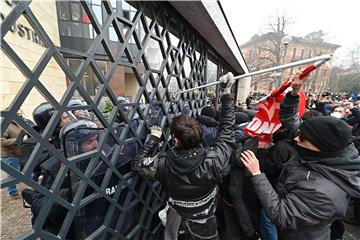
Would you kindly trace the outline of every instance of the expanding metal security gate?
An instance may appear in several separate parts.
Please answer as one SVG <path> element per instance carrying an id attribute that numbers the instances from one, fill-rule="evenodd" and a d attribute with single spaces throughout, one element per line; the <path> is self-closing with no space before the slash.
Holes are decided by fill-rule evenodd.
<path id="1" fill-rule="evenodd" d="M 29 239 L 67 239 L 71 231 L 77 231 L 78 225 L 87 225 L 86 222 L 77 222 L 77 217 L 82 210 L 92 203 L 101 199 L 106 202 L 106 215 L 102 220 L 102 224 L 91 233 L 81 237 L 91 239 L 161 239 L 162 227 L 156 214 L 163 204 L 164 194 L 159 183 L 143 179 L 129 170 L 129 162 L 125 162 L 122 167 L 118 168 L 112 158 L 108 159 L 102 154 L 103 148 L 109 138 L 115 139 L 115 149 L 112 155 L 119 155 L 126 144 L 136 143 L 140 148 L 146 139 L 146 134 L 152 124 L 158 124 L 163 128 L 164 137 L 161 150 L 166 150 L 170 145 L 170 134 L 168 126 L 171 116 L 184 112 L 196 116 L 199 109 L 207 103 L 207 89 L 176 95 L 176 91 L 202 85 L 207 82 L 207 69 L 209 46 L 166 2 L 135 2 L 131 3 L 136 10 L 131 17 L 127 17 L 113 6 L 114 1 L 100 1 L 103 15 L 99 20 L 89 1 L 80 1 L 81 14 L 93 31 L 88 49 L 80 51 L 56 45 L 33 12 L 31 6 L 37 1 L 13 1 L 14 7 L 1 24 L 1 50 L 27 79 L 7 109 L 1 111 L 1 137 L 13 121 L 24 130 L 37 142 L 23 168 L 19 171 L 6 164 L 1 163 L 1 169 L 15 178 L 6 178 L 1 183 L 1 189 L 15 182 L 22 182 L 42 195 L 45 199 L 33 225 L 33 230 L 23 237 Z M 49 140 L 54 134 L 63 113 L 76 110 L 86 110 L 91 112 L 98 125 L 105 128 L 95 151 L 67 159 L 61 150 L 54 147 Z M 20 17 L 24 17 L 35 32 L 39 42 L 45 47 L 34 67 L 30 67 L 6 40 L 6 36 Z M 34 88 L 55 108 L 49 121 L 43 132 L 38 132 L 23 119 L 16 114 Z M 50 189 L 43 186 L 31 177 L 45 151 L 62 164 Z M 66 77 L 68 84 L 61 97 L 55 97 L 52 92 L 41 79 L 41 75 L 51 60 L 54 60 Z M 136 86 L 132 91 L 131 102 L 117 102 L 117 95 L 111 85 L 113 73 L 120 66 L 124 67 L 126 74 L 130 74 Z M 72 200 L 61 197 L 62 187 L 70 173 L 75 174 L 81 179 Z M 45 226 L 54 208 L 60 206 L 65 213 L 62 223 L 57 232 L 49 232 Z M 96 91 L 92 97 L 83 82 L 89 67 L 98 81 Z M 96 182 L 91 173 L 95 161 L 100 160 L 108 166 L 100 181 Z M 76 162 L 89 158 L 89 162 L 86 173 L 77 169 Z M 125 124 L 120 133 L 114 126 L 118 114 L 124 117 Z M 73 97 L 82 98 L 84 106 L 68 106 Z M 100 106 L 104 99 L 112 107 L 105 115 Z M 75 70 L 69 63 L 70 58 L 81 60 Z M 117 182 L 115 187 L 108 188 L 109 180 L 115 178 Z M 110 33 L 117 38 L 115 51 L 113 42 L 109 39 Z M 98 61 L 106 62 L 106 71 L 102 71 Z M 92 189 L 91 194 L 85 195 L 85 189 Z M 157 110 L 155 121 L 152 116 Z M 152 49 L 157 49 L 156 53 L 152 54 Z M 135 119 L 137 124 L 131 124 Z"/>

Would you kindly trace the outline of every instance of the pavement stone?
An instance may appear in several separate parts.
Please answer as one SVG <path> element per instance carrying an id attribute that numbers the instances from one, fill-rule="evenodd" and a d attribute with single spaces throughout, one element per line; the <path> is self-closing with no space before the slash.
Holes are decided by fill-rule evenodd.
<path id="1" fill-rule="evenodd" d="M 30 208 L 24 208 L 22 198 L 17 199 L 15 200 L 11 200 L 7 193 L 7 189 L 0 189 L 1 199 L 0 197 L 1 216 L 0 239 L 3 240 L 11 240 L 15 239 L 19 235 L 30 230 L 31 230 L 31 220 L 32 214 Z M 22 190 L 26 186 L 23 184 L 18 184 L 18 189 Z"/>

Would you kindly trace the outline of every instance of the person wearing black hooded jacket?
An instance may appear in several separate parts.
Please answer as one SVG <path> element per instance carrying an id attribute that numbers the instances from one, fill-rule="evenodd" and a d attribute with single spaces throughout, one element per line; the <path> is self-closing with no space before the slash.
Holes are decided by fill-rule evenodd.
<path id="1" fill-rule="evenodd" d="M 230 94 L 230 90 L 234 80 L 232 74 L 228 74 L 219 79 L 223 82 L 221 85 L 222 116 L 220 122 L 217 138 L 217 141 L 213 147 L 206 148 L 201 144 L 202 140 L 202 130 L 198 122 L 193 118 L 186 115 L 177 116 L 173 118 L 170 127 L 176 143 L 175 147 L 171 148 L 164 154 L 160 153 L 156 154 L 162 132 L 160 127 L 152 127 L 150 138 L 134 159 L 132 168 L 140 174 L 145 177 L 155 178 L 160 181 L 168 197 L 167 202 L 169 209 L 167 212 L 166 226 L 164 239 L 207 239 L 213 240 L 218 239 L 217 226 L 216 219 L 214 215 L 216 208 L 216 196 L 218 192 L 218 186 L 224 173 L 224 169 L 228 166 L 234 140 L 233 134 L 234 116 L 233 100 Z"/>
<path id="2" fill-rule="evenodd" d="M 267 214 L 278 227 L 284 239 L 298 239 L 315 240 L 330 239 L 330 224 L 336 220 L 344 218 L 350 197 L 360 197 L 360 160 L 359 153 L 350 141 L 351 128 L 342 120 L 327 116 L 311 118 L 305 121 L 299 126 L 294 142 L 288 141 L 280 141 L 275 144 L 277 151 L 270 151 L 268 155 L 281 169 L 280 175 L 276 177 L 278 183 L 272 186 L 266 176 L 260 170 L 258 160 L 250 150 L 242 154 L 241 160 L 253 176 L 251 180 L 259 198 Z M 291 97 L 297 103 L 299 97 L 295 95 Z M 289 136 L 296 132 L 291 129 Z M 296 128 L 296 124 L 291 126 Z"/>
<path id="3" fill-rule="evenodd" d="M 346 123 L 332 117 L 316 117 L 307 120 L 300 125 L 300 120 L 297 112 L 299 101 L 299 93 L 303 82 L 295 77 L 293 84 L 293 90 L 286 95 L 280 107 L 280 117 L 282 124 L 281 140 L 279 139 L 266 155 L 266 159 L 260 159 L 261 171 L 265 171 L 267 175 L 257 176 L 252 178 L 253 183 L 268 216 L 274 221 L 285 236 L 285 239 L 330 239 L 330 224 L 337 219 L 341 219 L 345 213 L 349 196 L 346 191 L 342 193 L 337 186 L 343 186 L 343 188 L 353 188 L 350 195 L 355 196 L 359 194 L 359 181 L 355 177 L 354 186 L 346 181 L 338 183 L 339 178 L 329 175 L 322 174 L 319 169 L 312 169 L 315 165 L 326 168 L 331 164 L 332 171 L 339 173 L 343 178 L 358 176 L 360 168 L 360 160 L 357 151 L 349 141 L 351 130 Z M 252 168 L 253 175 L 261 172 L 256 169 L 256 161 L 253 156 L 245 156 L 244 163 L 249 160 L 248 168 Z M 347 166 L 344 173 L 338 169 L 344 167 L 339 164 L 338 160 L 346 162 Z M 330 158 L 332 162 L 321 162 Z M 349 187 L 345 187 L 348 183 Z"/>

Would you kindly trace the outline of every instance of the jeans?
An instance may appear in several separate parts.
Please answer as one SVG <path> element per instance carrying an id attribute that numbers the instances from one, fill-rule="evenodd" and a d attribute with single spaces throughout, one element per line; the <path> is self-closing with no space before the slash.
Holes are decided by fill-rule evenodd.
<path id="1" fill-rule="evenodd" d="M 277 229 L 275 225 L 267 215 L 263 208 L 262 210 L 261 213 L 261 225 L 262 231 L 264 238 L 264 240 L 277 240 L 278 238 Z"/>
<path id="2" fill-rule="evenodd" d="M 6 164 L 12 167 L 18 171 L 20 171 L 20 161 L 18 157 L 0 157 L 1 162 Z M 16 189 L 16 184 L 12 183 L 10 184 L 9 184 L 7 188 L 8 190 L 9 195 L 12 196 L 16 195 L 18 192 L 17 187 Z M 7 174 L 7 177 L 12 177 L 11 175 Z"/>

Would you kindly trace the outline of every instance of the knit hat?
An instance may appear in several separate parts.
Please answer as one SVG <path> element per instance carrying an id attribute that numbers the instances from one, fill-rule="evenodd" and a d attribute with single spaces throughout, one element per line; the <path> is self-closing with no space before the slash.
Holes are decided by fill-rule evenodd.
<path id="1" fill-rule="evenodd" d="M 300 125 L 300 131 L 303 136 L 313 144 L 320 149 L 321 152 L 335 152 L 339 151 L 343 149 L 348 145 L 351 135 L 352 130 L 350 126 L 346 123 L 343 120 L 328 116 L 321 116 L 319 117 L 315 117 L 305 121 Z"/>
<path id="2" fill-rule="evenodd" d="M 203 107 L 201 111 L 201 115 L 210 117 L 214 119 L 215 119 L 216 115 L 216 111 L 213 107 L 209 106 L 204 106 L 206 107 Z"/>

